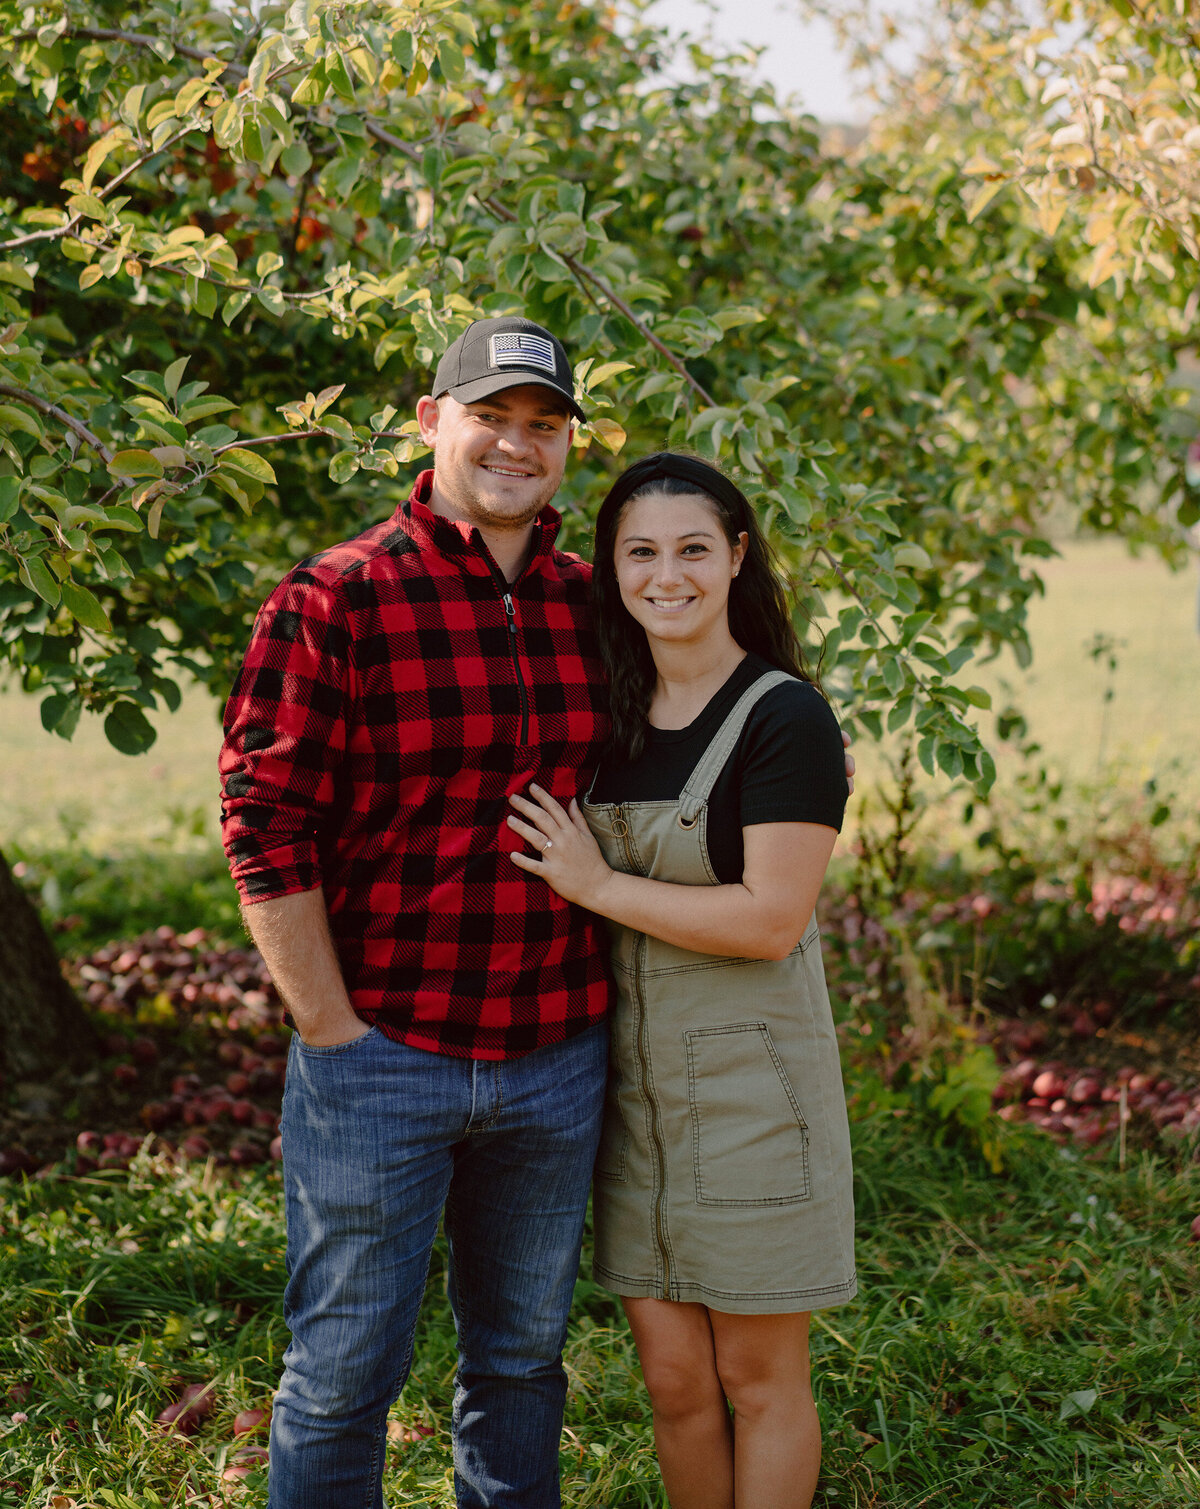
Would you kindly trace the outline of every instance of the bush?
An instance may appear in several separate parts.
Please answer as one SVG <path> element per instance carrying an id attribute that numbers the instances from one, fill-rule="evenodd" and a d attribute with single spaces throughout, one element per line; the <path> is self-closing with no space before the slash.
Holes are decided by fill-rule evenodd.
<path id="1" fill-rule="evenodd" d="M 64 953 L 81 954 L 112 941 L 129 939 L 165 925 L 181 933 L 200 926 L 219 941 L 233 942 L 242 936 L 236 893 L 220 847 L 177 839 L 172 846 L 137 847 L 101 853 L 88 849 L 42 849 L 14 843 L 7 847 L 15 876 L 27 888 Z"/>

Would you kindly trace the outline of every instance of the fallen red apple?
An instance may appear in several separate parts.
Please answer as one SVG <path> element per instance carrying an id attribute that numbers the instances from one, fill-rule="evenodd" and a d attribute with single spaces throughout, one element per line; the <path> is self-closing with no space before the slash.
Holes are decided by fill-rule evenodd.
<path id="1" fill-rule="evenodd" d="M 1062 1096 L 1065 1088 L 1061 1075 L 1054 1070 L 1046 1069 L 1037 1075 L 1032 1084 L 1032 1089 L 1035 1096 L 1042 1097 L 1052 1101 Z"/>
<path id="2" fill-rule="evenodd" d="M 1200 1215 L 1197 1215 L 1193 1220 L 1190 1228 L 1192 1241 L 1200 1241 Z"/>
<path id="3" fill-rule="evenodd" d="M 203 1420 L 212 1410 L 214 1403 L 213 1384 L 190 1384 L 185 1386 L 178 1400 L 165 1408 L 157 1415 L 157 1422 L 167 1428 L 173 1428 L 184 1434 L 190 1434 L 198 1429 Z"/>
<path id="4" fill-rule="evenodd" d="M 269 1457 L 267 1448 L 255 1445 L 243 1448 L 237 1452 L 230 1463 L 223 1471 L 222 1480 L 232 1482 L 245 1480 L 259 1467 L 267 1464 Z"/>
<path id="5" fill-rule="evenodd" d="M 132 1041 L 131 1050 L 134 1059 L 139 1063 L 149 1065 L 157 1061 L 159 1055 L 157 1046 L 153 1040 L 145 1036 L 139 1036 Z"/>
<path id="6" fill-rule="evenodd" d="M 258 1408 L 252 1408 L 239 1412 L 235 1417 L 232 1428 L 235 1438 L 252 1433 L 264 1424 L 269 1424 L 271 1413 L 270 1409 Z"/>
<path id="7" fill-rule="evenodd" d="M 102 1137 L 97 1131 L 86 1130 L 78 1133 L 76 1139 L 76 1148 L 83 1153 L 101 1149 L 102 1145 Z"/>
<path id="8" fill-rule="evenodd" d="M 131 1063 L 121 1062 L 113 1066 L 111 1073 L 113 1081 L 118 1085 L 124 1087 L 130 1087 L 138 1082 L 138 1069 Z"/>
<path id="9" fill-rule="evenodd" d="M 227 1039 L 218 1044 L 217 1055 L 221 1062 L 232 1066 L 238 1064 L 242 1055 L 242 1050 L 239 1044 L 231 1040 Z"/>

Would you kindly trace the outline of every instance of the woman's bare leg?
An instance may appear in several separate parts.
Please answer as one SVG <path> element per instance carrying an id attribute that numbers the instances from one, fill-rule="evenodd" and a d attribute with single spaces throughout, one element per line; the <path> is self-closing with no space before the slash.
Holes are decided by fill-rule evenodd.
<path id="1" fill-rule="evenodd" d="M 734 1447 L 734 1502 L 738 1509 L 809 1509 L 817 1482 L 821 1449 L 820 1424 L 811 1391 L 808 1343 L 810 1314 L 748 1316 L 709 1311 L 719 1379 L 733 1409 Z"/>
<path id="2" fill-rule="evenodd" d="M 672 1509 L 733 1509 L 735 1500 L 733 1435 L 728 1407 L 718 1374 L 709 1312 L 703 1304 L 627 1298 L 623 1301 L 653 1407 L 654 1432 L 662 1477 Z"/>

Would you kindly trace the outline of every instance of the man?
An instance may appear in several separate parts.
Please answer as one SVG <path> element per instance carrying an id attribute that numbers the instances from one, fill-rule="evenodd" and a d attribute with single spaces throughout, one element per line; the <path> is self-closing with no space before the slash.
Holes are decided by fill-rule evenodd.
<path id="1" fill-rule="evenodd" d="M 453 1411 L 456 1492 L 461 1509 L 547 1509 L 558 1504 L 558 1447 L 566 1385 L 561 1360 L 603 1098 L 610 983 L 597 922 L 512 864 L 507 798 L 535 780 L 564 804 L 583 787 L 608 733 L 601 671 L 587 617 L 587 565 L 552 548 L 560 517 L 551 509 L 580 411 L 565 351 L 549 331 L 524 319 L 477 320 L 448 350 L 416 415 L 435 461 L 390 520 L 297 566 L 263 606 L 225 717 L 223 833 L 247 925 L 295 1022 L 283 1119 L 289 1274 L 284 1310 L 292 1335 L 271 1425 L 270 1509 L 380 1509 L 387 1410 L 406 1380 L 431 1246 L 444 1209 L 460 1357 Z"/>
<path id="2" fill-rule="evenodd" d="M 285 1311 L 292 1336 L 271 1426 L 271 1509 L 328 1509 L 380 1505 L 387 1411 L 406 1379 L 430 1250 L 444 1208 L 460 1354 L 453 1420 L 459 1505 L 534 1508 L 558 1505 L 557 1466 L 565 1383 L 561 1357 L 602 1106 L 610 984 L 596 922 L 512 865 L 507 797 L 535 780 L 566 802 L 595 764 L 608 729 L 601 674 L 586 614 L 588 567 L 552 548 L 560 519 L 548 506 L 561 481 L 578 409 L 566 354 L 551 333 L 524 319 L 478 320 L 447 352 L 416 416 L 436 461 L 389 521 L 296 567 L 264 605 L 228 708 L 222 757 L 224 837 L 249 929 L 296 1024 L 283 1122 L 289 1266 Z"/>

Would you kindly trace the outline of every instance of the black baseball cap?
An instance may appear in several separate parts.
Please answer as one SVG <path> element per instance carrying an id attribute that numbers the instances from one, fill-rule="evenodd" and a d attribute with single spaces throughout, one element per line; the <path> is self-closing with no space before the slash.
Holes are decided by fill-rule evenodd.
<path id="1" fill-rule="evenodd" d="M 448 348 L 438 365 L 432 394 L 436 399 L 446 394 L 465 404 L 483 399 L 509 388 L 530 384 L 544 386 L 560 394 L 577 420 L 586 423 L 586 416 L 575 401 L 572 370 L 561 342 L 548 330 L 529 319 L 511 316 L 475 320 Z"/>

